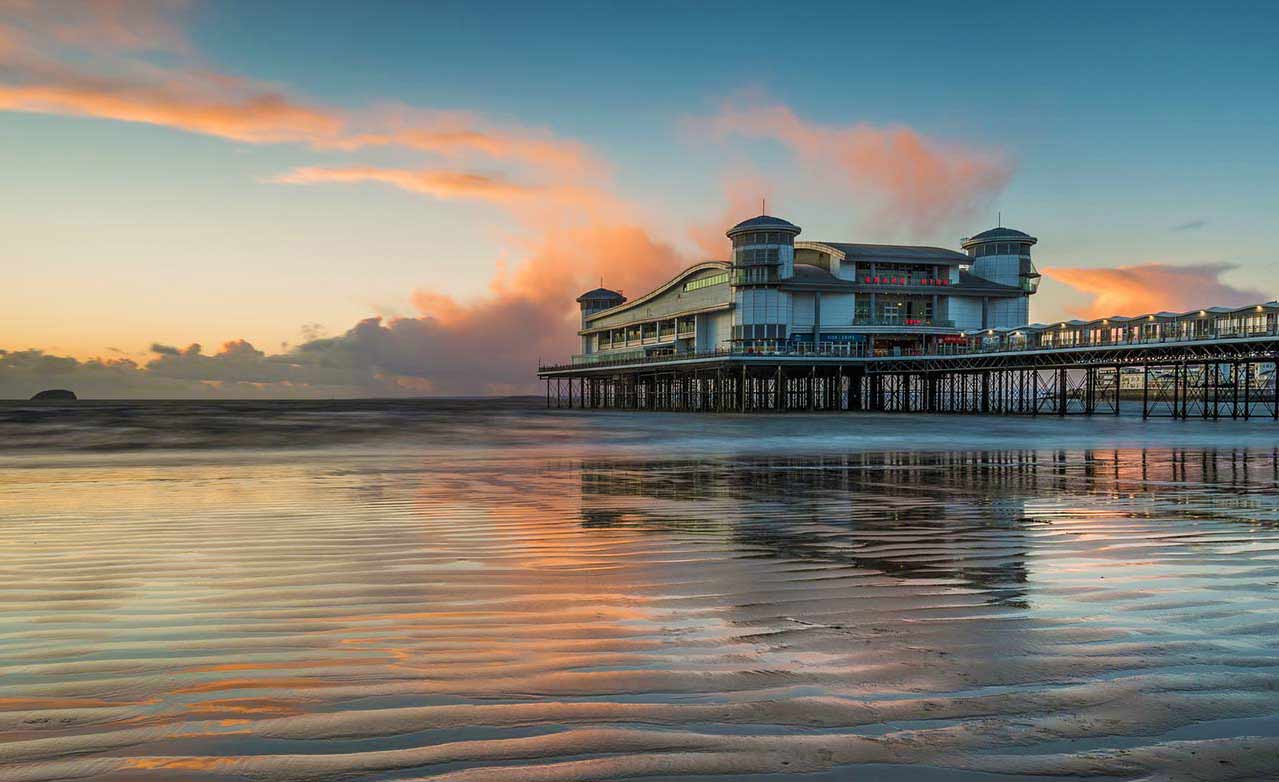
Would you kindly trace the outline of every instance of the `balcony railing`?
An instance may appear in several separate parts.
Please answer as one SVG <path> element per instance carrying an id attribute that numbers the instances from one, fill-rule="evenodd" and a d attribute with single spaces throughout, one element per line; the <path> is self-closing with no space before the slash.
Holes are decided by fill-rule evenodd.
<path id="1" fill-rule="evenodd" d="M 853 326 L 917 327 L 955 328 L 954 320 L 944 320 L 928 318 L 888 317 L 854 317 Z"/>
<path id="2" fill-rule="evenodd" d="M 909 286 L 946 287 L 952 285 L 948 277 L 939 277 L 924 275 L 859 274 L 856 278 L 856 282 L 866 285 L 887 286 Z"/>
<path id="3" fill-rule="evenodd" d="M 1109 332 L 1095 337 L 1068 329 L 1053 332 L 1035 331 L 1029 333 L 1007 332 L 990 335 L 984 331 L 966 336 L 967 343 L 939 342 L 926 353 L 904 350 L 894 355 L 946 356 L 1011 352 L 1137 346 L 1267 337 L 1279 339 L 1279 317 L 1266 324 L 1242 324 L 1226 321 L 1185 329 L 1184 324 L 1160 324 L 1150 332 L 1146 326 L 1138 333 L 1127 331 L 1117 337 Z M 673 353 L 660 356 L 644 355 L 642 351 L 631 351 L 623 355 L 615 353 L 574 355 L 570 364 L 539 367 L 540 371 L 570 370 L 576 366 L 604 367 L 638 363 L 651 363 L 727 356 L 836 357 L 871 358 L 886 357 L 881 349 L 870 355 L 865 343 L 797 343 L 781 342 L 776 350 L 737 348 L 698 352 Z M 930 321 L 935 325 L 949 324 L 949 321 Z M 858 320 L 857 325 L 868 325 Z M 905 325 L 897 322 L 888 325 Z"/>

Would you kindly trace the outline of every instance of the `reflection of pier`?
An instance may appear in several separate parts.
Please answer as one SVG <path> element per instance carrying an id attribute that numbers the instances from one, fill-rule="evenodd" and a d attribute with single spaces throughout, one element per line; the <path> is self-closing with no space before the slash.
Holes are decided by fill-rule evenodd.
<path id="1" fill-rule="evenodd" d="M 1024 496 L 1033 496 L 1038 462 L 1033 453 L 997 466 L 986 461 L 990 455 L 962 454 L 867 454 L 832 457 L 779 458 L 747 461 L 587 462 L 581 468 L 581 523 L 587 528 L 634 527 L 659 531 L 676 529 L 708 536 L 720 534 L 752 557 L 776 557 L 876 572 L 900 579 L 952 579 L 986 594 L 990 602 L 1014 604 L 1025 596 L 1027 544 L 1021 534 L 1035 520 L 1026 518 Z"/>
<path id="2" fill-rule="evenodd" d="M 1279 419 L 1276 388 L 1279 357 L 1279 305 L 1265 305 L 1246 330 L 1207 327 L 1187 332 L 1175 317 L 1166 322 L 1166 333 L 1137 318 L 1145 330 L 1130 334 L 1064 324 L 1055 341 L 1030 343 L 994 337 L 975 337 L 964 352 L 932 355 L 859 358 L 789 354 L 719 353 L 608 365 L 574 365 L 544 368 L 548 406 L 647 410 L 738 412 L 806 410 L 1044 415 L 1119 414 L 1122 399 L 1140 407 L 1143 417 Z"/>

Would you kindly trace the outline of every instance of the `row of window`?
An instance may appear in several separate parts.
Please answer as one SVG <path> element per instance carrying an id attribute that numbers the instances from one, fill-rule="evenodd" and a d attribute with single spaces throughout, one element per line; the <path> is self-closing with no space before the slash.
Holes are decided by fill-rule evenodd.
<path id="1" fill-rule="evenodd" d="M 735 265 L 742 266 L 773 264 L 780 264 L 779 248 L 773 247 L 771 248 L 760 248 L 740 250 L 735 251 Z"/>
<path id="2" fill-rule="evenodd" d="M 728 271 L 716 274 L 691 281 L 685 284 L 683 288 L 684 292 L 688 292 L 716 285 L 727 283 L 731 277 Z"/>
<path id="3" fill-rule="evenodd" d="M 782 324 L 749 324 L 747 325 L 734 325 L 733 330 L 733 340 L 770 339 L 786 339 L 786 326 Z"/>
<path id="4" fill-rule="evenodd" d="M 617 328 L 596 335 L 596 342 L 600 350 L 631 344 L 639 344 L 644 341 L 671 338 L 677 335 L 692 335 L 695 331 L 696 322 L 694 316 L 683 316 L 676 319 L 670 319 L 662 321 L 654 321 Z"/>
<path id="5" fill-rule="evenodd" d="M 759 265 L 735 269 L 734 284 L 739 285 L 774 283 L 779 281 L 777 267 L 770 265 Z"/>
<path id="6" fill-rule="evenodd" d="M 970 256 L 975 257 L 981 257 L 993 255 L 1017 255 L 1030 256 L 1030 245 L 1026 243 L 986 243 L 970 248 Z"/>
<path id="7" fill-rule="evenodd" d="M 754 232 L 738 234 L 733 239 L 733 247 L 736 248 L 753 245 L 768 244 L 791 244 L 793 240 L 792 233 L 772 231 L 770 232 Z"/>

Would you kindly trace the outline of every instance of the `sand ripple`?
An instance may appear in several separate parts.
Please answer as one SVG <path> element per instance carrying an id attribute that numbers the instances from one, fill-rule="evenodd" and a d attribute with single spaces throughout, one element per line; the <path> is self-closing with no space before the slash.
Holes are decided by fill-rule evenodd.
<path id="1" fill-rule="evenodd" d="M 516 450 L 455 461 L 403 455 L 261 457 L 245 464 L 169 457 L 15 468 L 0 475 L 5 541 L 0 547 L 0 782 L 60 780 L 542 780 L 673 779 L 685 776 L 833 778 L 870 763 L 882 779 L 910 779 L 925 765 L 936 778 L 1257 779 L 1279 777 L 1279 468 L 1274 453 L 1243 450 L 1004 451 L 679 459 L 531 457 Z"/>

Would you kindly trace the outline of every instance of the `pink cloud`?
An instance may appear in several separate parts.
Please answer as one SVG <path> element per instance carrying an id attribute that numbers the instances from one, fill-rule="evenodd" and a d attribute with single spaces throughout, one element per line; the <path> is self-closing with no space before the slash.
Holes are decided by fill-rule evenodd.
<path id="1" fill-rule="evenodd" d="M 383 106 L 352 111 L 314 104 L 273 85 L 211 70 L 190 53 L 181 23 L 187 3 L 158 0 L 92 0 L 77 4 L 46 0 L 8 0 L 0 5 L 0 111 L 56 114 L 150 124 L 247 143 L 299 143 L 325 149 L 353 150 L 367 147 L 392 146 L 456 159 L 485 158 L 550 171 L 555 177 L 584 179 L 601 175 L 604 166 L 581 144 L 542 131 L 514 126 L 500 127 L 470 112 Z M 159 63 L 145 56 L 160 49 L 176 56 Z"/>
<path id="2" fill-rule="evenodd" d="M 183 25 L 183 16 L 192 3 L 188 0 L 5 0 L 0 7 L 0 26 L 7 26 L 42 44 L 60 44 L 98 51 L 168 51 L 185 52 L 191 47 Z"/>
<path id="3" fill-rule="evenodd" d="M 1222 280 L 1221 276 L 1236 267 L 1226 264 L 1171 265 L 1155 262 L 1114 268 L 1044 268 L 1042 274 L 1092 297 L 1090 303 L 1072 313 L 1086 319 L 1147 314 L 1162 311 L 1187 311 L 1208 306 L 1240 306 L 1265 301 L 1268 297 L 1260 290 L 1236 287 Z"/>
<path id="4" fill-rule="evenodd" d="M 853 194 L 869 202 L 876 222 L 883 226 L 900 228 L 913 235 L 926 234 L 969 217 L 1005 189 L 1015 166 L 1001 153 L 938 140 L 904 126 L 878 127 L 863 123 L 845 126 L 825 125 L 803 119 L 786 105 L 755 99 L 727 101 L 712 118 L 693 124 L 718 140 L 735 137 L 778 141 L 794 153 L 812 176 L 836 186 L 851 188 Z"/>
<path id="5" fill-rule="evenodd" d="M 363 166 L 340 167 L 303 167 L 275 177 L 269 181 L 285 184 L 310 184 L 375 182 L 390 185 L 410 192 L 442 199 L 474 199 L 498 202 L 507 202 L 539 193 L 539 188 L 519 185 L 508 181 L 501 177 L 473 173 L 442 170 L 409 170 Z"/>

